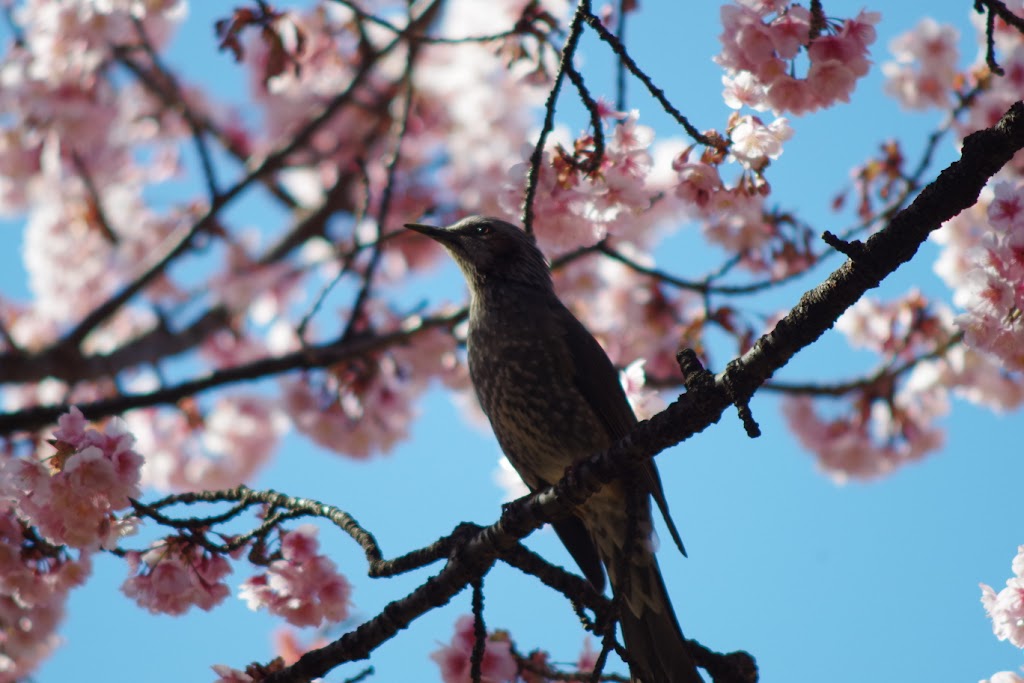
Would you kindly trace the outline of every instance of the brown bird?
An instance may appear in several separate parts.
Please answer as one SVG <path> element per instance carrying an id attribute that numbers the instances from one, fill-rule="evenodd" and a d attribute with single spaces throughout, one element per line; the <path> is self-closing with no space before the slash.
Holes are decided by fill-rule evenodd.
<path id="1" fill-rule="evenodd" d="M 472 216 L 445 228 L 414 224 L 404 226 L 438 241 L 455 258 L 467 281 L 471 297 L 468 342 L 469 369 L 477 396 L 505 455 L 533 492 L 556 483 L 572 463 L 604 450 L 631 431 L 637 422 L 619 381 L 617 371 L 596 340 L 555 295 L 549 267 L 530 234 L 500 219 Z M 675 542 L 685 555 L 680 537 L 670 517 L 657 470 L 652 460 L 638 470 L 633 481 L 612 482 L 576 510 L 574 515 L 552 525 L 588 580 L 600 591 L 604 585 L 603 563 L 620 604 L 620 623 L 633 681 L 648 683 L 702 683 L 671 606 L 651 544 L 652 524 L 650 497 L 657 502 Z M 629 539 L 631 511 L 636 535 Z"/>

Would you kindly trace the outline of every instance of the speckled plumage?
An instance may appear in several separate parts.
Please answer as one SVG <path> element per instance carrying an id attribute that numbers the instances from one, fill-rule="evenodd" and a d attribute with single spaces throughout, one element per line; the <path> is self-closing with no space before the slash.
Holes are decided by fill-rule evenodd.
<path id="1" fill-rule="evenodd" d="M 605 449 L 637 423 L 618 380 L 618 373 L 598 343 L 555 295 L 547 264 L 530 236 L 514 226 L 498 219 L 471 217 L 444 229 L 415 225 L 406 226 L 436 239 L 451 253 L 464 273 L 471 292 L 468 344 L 469 367 L 476 393 L 504 452 L 531 491 L 556 483 L 571 463 Z M 632 679 L 646 683 L 698 683 L 702 680 L 690 658 L 667 595 L 649 540 L 652 528 L 650 499 L 653 494 L 680 549 L 682 545 L 669 516 L 654 462 L 639 471 L 635 482 L 617 482 L 605 487 L 577 510 L 577 515 L 553 526 L 589 580 L 600 590 L 603 585 L 602 563 L 624 604 L 621 615 L 624 644 L 630 656 Z M 627 490 L 639 496 L 635 506 L 640 542 L 634 541 L 625 576 L 619 577 L 627 533 Z"/>

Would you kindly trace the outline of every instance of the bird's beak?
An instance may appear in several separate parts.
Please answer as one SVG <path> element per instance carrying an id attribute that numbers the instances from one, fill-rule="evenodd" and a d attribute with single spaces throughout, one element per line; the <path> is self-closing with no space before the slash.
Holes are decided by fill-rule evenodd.
<path id="1" fill-rule="evenodd" d="M 446 245 L 454 242 L 454 237 L 445 229 L 423 224 L 410 223 L 404 225 L 404 227 L 429 237 L 442 244 Z"/>

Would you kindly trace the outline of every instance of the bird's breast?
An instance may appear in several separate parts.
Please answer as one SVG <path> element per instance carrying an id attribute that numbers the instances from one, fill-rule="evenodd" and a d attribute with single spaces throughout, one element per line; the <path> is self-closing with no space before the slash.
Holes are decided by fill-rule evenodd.
<path id="1" fill-rule="evenodd" d="M 503 449 L 516 468 L 546 481 L 557 481 L 569 464 L 608 446 L 610 441 L 605 429 L 575 384 L 575 370 L 565 337 L 555 321 L 538 313 L 512 309 L 503 315 L 471 315 L 468 345 L 469 368 L 479 401 Z"/>

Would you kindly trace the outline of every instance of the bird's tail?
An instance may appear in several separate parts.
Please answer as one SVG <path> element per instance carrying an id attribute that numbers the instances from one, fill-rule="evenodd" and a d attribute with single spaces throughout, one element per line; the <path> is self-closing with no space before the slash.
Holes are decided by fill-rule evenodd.
<path id="1" fill-rule="evenodd" d="M 631 678 L 636 683 L 704 683 L 689 653 L 686 642 L 675 616 L 654 552 L 650 500 L 642 491 L 632 511 L 636 519 L 630 519 L 630 506 L 625 503 L 626 494 L 622 486 L 613 484 L 595 495 L 584 505 L 583 518 L 607 570 L 618 605 L 624 645 L 629 659 Z"/>
<path id="2" fill-rule="evenodd" d="M 691 657 L 684 637 L 676 619 L 654 554 L 645 549 L 636 553 L 643 556 L 629 562 L 627 582 L 617 581 L 616 592 L 621 595 L 619 610 L 624 645 L 630 660 L 631 677 L 634 682 L 651 683 L 704 683 Z"/>

